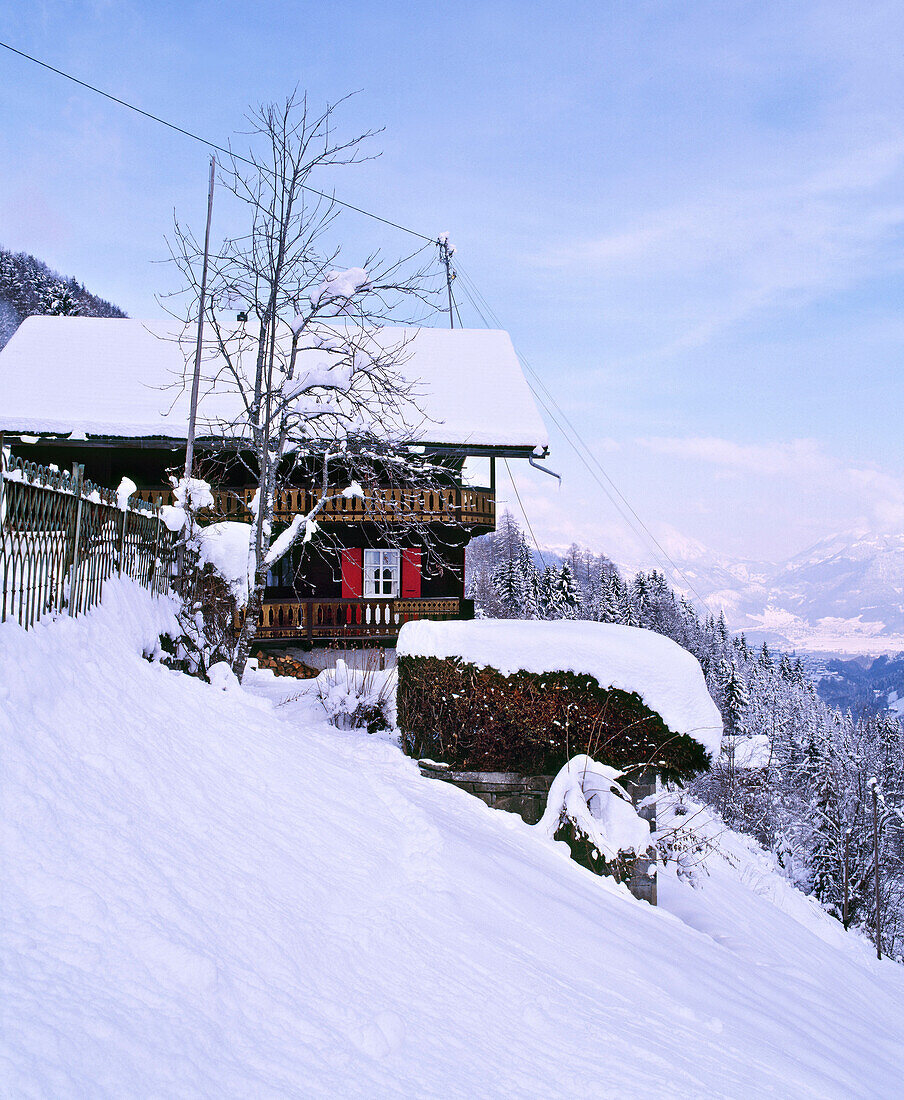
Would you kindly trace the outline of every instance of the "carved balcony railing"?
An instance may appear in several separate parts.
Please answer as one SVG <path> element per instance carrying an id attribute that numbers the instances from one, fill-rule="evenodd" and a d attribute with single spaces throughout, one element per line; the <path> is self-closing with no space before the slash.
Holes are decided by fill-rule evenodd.
<path id="1" fill-rule="evenodd" d="M 372 638 L 395 639 L 404 623 L 411 620 L 424 619 L 444 620 L 461 618 L 465 603 L 470 608 L 469 602 L 454 598 L 381 599 L 327 599 L 265 600 L 258 621 L 257 640 L 279 639 L 311 642 L 324 639 L 361 639 Z M 241 615 L 236 615 L 235 630 L 241 628 Z"/>
<path id="2" fill-rule="evenodd" d="M 434 491 L 419 490 L 411 491 L 383 488 L 370 491 L 366 497 L 343 497 L 333 490 L 317 517 L 318 523 L 383 522 L 401 523 L 412 522 L 459 523 L 470 527 L 495 528 L 496 514 L 494 493 L 483 490 L 464 488 L 450 488 Z M 257 488 L 249 486 L 214 491 L 215 507 L 204 514 L 204 518 L 250 520 L 250 506 Z M 300 488 L 278 492 L 274 516 L 276 522 L 289 522 L 296 514 L 307 514 L 319 501 L 319 494 Z M 153 503 L 173 504 L 171 488 L 139 489 L 137 496 Z"/>

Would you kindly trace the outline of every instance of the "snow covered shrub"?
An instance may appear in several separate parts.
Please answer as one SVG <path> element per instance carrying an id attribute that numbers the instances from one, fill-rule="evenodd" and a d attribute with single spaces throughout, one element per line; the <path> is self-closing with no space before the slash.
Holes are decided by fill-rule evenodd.
<path id="1" fill-rule="evenodd" d="M 738 767 L 723 756 L 714 765 L 711 771 L 697 778 L 693 785 L 693 795 L 716 809 L 729 827 L 755 837 L 765 848 L 771 845 L 780 827 L 780 806 L 767 769 Z"/>
<path id="2" fill-rule="evenodd" d="M 209 667 L 207 675 L 209 683 L 215 688 L 224 691 L 234 691 L 240 688 L 239 683 L 228 662 L 224 661 L 218 661 Z"/>
<path id="3" fill-rule="evenodd" d="M 188 495 L 177 487 L 174 491 L 179 505 L 168 509 L 167 523 L 170 529 L 183 531 L 180 622 L 183 633 L 171 663 L 194 675 L 205 676 L 206 670 L 219 661 L 233 662 L 236 640 L 236 623 L 248 597 L 248 560 L 251 525 L 232 521 L 223 521 L 201 526 L 187 523 L 185 500 L 196 510 L 210 507 L 214 500 L 207 482 L 192 481 L 193 493 Z"/>
<path id="4" fill-rule="evenodd" d="M 633 875 L 635 857 L 647 853 L 651 843 L 650 825 L 636 811 L 627 792 L 617 781 L 623 773 L 583 755 L 576 755 L 561 769 L 551 785 L 545 813 L 535 828 L 552 839 L 565 840 L 575 860 L 598 874 L 614 877 L 621 882 L 628 882 Z"/>
<path id="5" fill-rule="evenodd" d="M 603 757 L 610 765 L 623 767 L 647 761 L 665 778 L 686 778 L 706 769 L 710 760 L 702 744 L 686 734 L 674 734 L 658 714 L 646 706 L 637 693 L 602 688 L 593 676 L 566 671 L 535 673 L 522 670 L 507 676 L 490 667 L 481 668 L 458 659 L 399 655 L 398 722 L 404 733 L 404 748 L 415 757 L 425 756 L 460 769 L 545 774 L 557 773 L 577 750 L 585 748 Z"/>
<path id="6" fill-rule="evenodd" d="M 344 660 L 338 658 L 335 668 L 326 670 L 317 677 L 318 696 L 332 724 L 340 729 L 366 729 L 370 734 L 393 728 L 394 714 L 395 670 L 378 670 L 375 658 L 362 669 L 350 668 Z"/>
<path id="7" fill-rule="evenodd" d="M 178 616 L 181 629 L 180 637 L 173 642 L 167 643 L 161 640 L 163 648 L 169 655 L 165 663 L 190 674 L 205 677 L 209 668 L 219 661 L 231 662 L 235 641 L 233 626 L 237 607 L 233 590 L 211 564 L 192 563 L 186 566 L 181 607 Z"/>
<path id="8" fill-rule="evenodd" d="M 701 813 L 700 804 L 686 802 L 682 792 L 672 792 L 661 795 L 657 801 L 657 812 L 659 816 L 659 826 L 654 837 L 656 852 L 660 863 L 674 865 L 678 878 L 695 887 L 699 884 L 699 875 L 708 873 L 705 862 L 708 855 L 715 850 L 715 842 L 694 827 Z"/>

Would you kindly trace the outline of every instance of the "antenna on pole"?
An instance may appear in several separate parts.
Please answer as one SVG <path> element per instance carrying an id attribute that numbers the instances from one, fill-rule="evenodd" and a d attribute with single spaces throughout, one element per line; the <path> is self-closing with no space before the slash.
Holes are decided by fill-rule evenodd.
<path id="1" fill-rule="evenodd" d="M 450 244 L 449 233 L 441 233 L 436 242 L 439 248 L 441 261 L 445 265 L 448 299 L 448 308 L 450 324 L 450 328 L 454 328 L 454 302 L 452 292 L 452 283 L 456 277 L 456 273 L 451 264 L 451 258 L 456 249 Z"/>
<path id="2" fill-rule="evenodd" d="M 184 476 L 187 481 L 192 474 L 200 377 L 200 369 L 202 350 L 204 316 L 205 312 L 210 232 L 214 191 L 216 159 L 212 154 L 210 164 L 209 189 L 201 284 L 199 298 L 199 308 L 194 366 L 185 460 Z"/>

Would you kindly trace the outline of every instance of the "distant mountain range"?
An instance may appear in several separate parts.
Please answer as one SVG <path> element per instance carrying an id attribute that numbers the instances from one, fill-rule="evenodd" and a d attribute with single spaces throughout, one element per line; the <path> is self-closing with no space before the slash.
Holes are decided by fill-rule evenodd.
<path id="1" fill-rule="evenodd" d="M 801 553 L 779 563 L 721 556 L 698 542 L 673 530 L 660 534 L 660 543 L 681 573 L 672 568 L 665 570 L 671 585 L 717 614 L 723 611 L 730 630 L 744 633 L 752 644 L 766 643 L 782 651 L 813 654 L 829 658 L 904 653 L 904 534 L 881 534 L 859 531 L 838 534 L 823 538 Z M 601 548 L 615 561 L 623 575 L 628 578 L 641 567 L 647 570 L 653 565 L 637 547 L 627 543 L 622 548 L 612 545 Z M 544 549 L 544 559 L 558 565 L 563 560 L 564 546 Z"/>
<path id="2" fill-rule="evenodd" d="M 853 532 L 827 537 L 781 564 L 719 558 L 699 544 L 684 540 L 677 557 L 673 545 L 670 554 L 708 607 L 715 612 L 722 610 L 732 631 L 743 631 L 752 642 L 765 641 L 782 649 L 841 654 L 876 654 L 904 651 L 904 535 Z"/>
<path id="3" fill-rule="evenodd" d="M 856 716 L 887 711 L 904 719 L 904 652 L 896 657 L 881 656 L 876 658 L 862 657 L 845 660 L 836 658 L 827 660 L 809 657 L 804 657 L 804 667 L 818 688 L 819 694 L 825 702 L 842 710 L 849 710 Z"/>
<path id="4" fill-rule="evenodd" d="M 824 538 L 781 564 L 719 557 L 700 543 L 671 529 L 660 533 L 660 543 L 680 572 L 668 569 L 669 583 L 715 613 L 723 611 L 729 628 L 757 646 L 765 640 L 773 650 L 800 655 L 805 671 L 826 703 L 857 715 L 891 712 L 904 720 L 904 535 L 851 532 Z M 649 569 L 637 548 L 628 544 L 619 550 L 613 545 L 606 548 L 627 580 L 640 568 Z M 544 563 L 560 566 L 566 552 L 563 546 L 543 549 Z"/>

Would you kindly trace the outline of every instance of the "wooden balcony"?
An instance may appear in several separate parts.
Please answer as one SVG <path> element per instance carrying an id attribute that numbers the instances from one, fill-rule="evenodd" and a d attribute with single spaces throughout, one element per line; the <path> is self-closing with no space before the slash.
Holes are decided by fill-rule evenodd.
<path id="1" fill-rule="evenodd" d="M 280 639 L 313 642 L 320 640 L 348 639 L 374 639 L 395 640 L 402 625 L 407 621 L 421 619 L 444 620 L 461 618 L 464 610 L 471 607 L 470 602 L 452 597 L 448 598 L 390 599 L 349 599 L 265 600 L 260 615 L 256 640 Z M 236 617 L 235 628 L 240 629 L 242 618 Z"/>
<path id="2" fill-rule="evenodd" d="M 317 516 L 318 524 L 340 524 L 360 522 L 403 523 L 409 522 L 436 523 L 456 523 L 494 531 L 496 518 L 494 493 L 483 490 L 465 488 L 450 488 L 437 491 L 406 491 L 395 489 L 376 489 L 363 499 L 359 497 L 329 499 Z M 201 515 L 207 520 L 226 519 L 250 521 L 250 506 L 256 487 L 249 486 L 214 492 L 215 508 Z M 290 522 L 295 515 L 308 513 L 317 503 L 319 494 L 303 489 L 293 489 L 278 493 L 274 518 L 278 522 Z M 164 504 L 173 504 L 171 488 L 139 489 L 137 496 L 155 503 L 162 498 Z"/>

